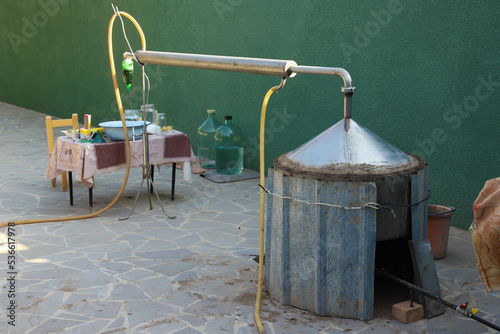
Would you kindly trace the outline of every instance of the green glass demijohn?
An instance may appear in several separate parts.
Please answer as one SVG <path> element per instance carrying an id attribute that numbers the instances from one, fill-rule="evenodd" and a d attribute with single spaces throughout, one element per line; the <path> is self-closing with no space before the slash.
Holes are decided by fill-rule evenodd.
<path id="1" fill-rule="evenodd" d="M 215 137 L 216 169 L 217 173 L 225 175 L 235 175 L 239 174 L 243 171 L 244 159 L 244 149 L 242 145 L 243 139 L 243 134 L 240 128 L 232 123 L 232 116 L 224 116 L 225 123 L 216 129 L 214 139 Z"/>
<path id="2" fill-rule="evenodd" d="M 221 124 L 215 117 L 215 110 L 211 109 L 207 111 L 208 116 L 207 118 L 198 129 L 197 132 L 198 155 L 200 166 L 204 168 L 212 169 L 216 167 L 215 160 L 215 146 L 214 135 L 216 130 Z"/>

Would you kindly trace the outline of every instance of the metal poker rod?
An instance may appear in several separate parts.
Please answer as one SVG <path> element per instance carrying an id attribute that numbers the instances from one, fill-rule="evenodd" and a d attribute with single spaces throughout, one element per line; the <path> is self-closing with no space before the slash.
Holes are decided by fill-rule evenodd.
<path id="1" fill-rule="evenodd" d="M 196 54 L 165 52 L 139 50 L 134 53 L 124 52 L 124 58 L 135 58 L 142 64 L 149 64 L 212 70 L 269 75 L 284 77 L 294 77 L 297 73 L 321 75 L 329 75 L 340 76 L 344 81 L 344 87 L 341 88 L 344 95 L 344 118 L 352 118 L 352 96 L 355 90 L 352 84 L 352 80 L 350 75 L 346 70 L 342 68 L 311 66 L 299 66 L 294 60 L 283 60 L 256 58 L 238 57 Z"/>
<path id="2" fill-rule="evenodd" d="M 475 320 L 483 324 L 500 332 L 500 327 L 479 317 L 475 315 L 471 312 L 466 309 L 464 310 L 460 309 L 460 307 L 445 300 L 440 297 L 433 294 L 400 278 L 396 276 L 390 274 L 386 271 L 382 269 L 383 270 L 377 271 L 382 274 L 396 282 L 406 287 L 416 291 L 427 297 L 432 299 L 462 314 L 467 317 Z"/>

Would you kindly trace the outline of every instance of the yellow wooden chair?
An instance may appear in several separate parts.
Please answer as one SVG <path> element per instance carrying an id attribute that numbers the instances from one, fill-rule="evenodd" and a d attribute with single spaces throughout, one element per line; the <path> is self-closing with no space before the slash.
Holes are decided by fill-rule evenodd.
<path id="1" fill-rule="evenodd" d="M 72 126 L 73 129 L 78 129 L 79 127 L 78 118 L 78 114 L 74 113 L 71 119 L 61 119 L 53 120 L 51 116 L 46 116 L 46 121 L 47 141 L 48 145 L 49 159 L 54 148 L 54 141 L 53 128 L 60 127 L 68 127 Z M 67 173 L 63 172 L 61 175 L 62 190 L 67 192 L 68 188 Z M 57 186 L 56 185 L 56 179 L 52 179 L 51 182 L 53 187 Z"/>

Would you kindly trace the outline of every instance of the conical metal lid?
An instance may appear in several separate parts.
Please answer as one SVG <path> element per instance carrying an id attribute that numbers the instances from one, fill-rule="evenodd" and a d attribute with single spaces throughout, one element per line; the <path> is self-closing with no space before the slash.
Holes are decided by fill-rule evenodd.
<path id="1" fill-rule="evenodd" d="M 395 147 L 369 130 L 363 127 L 350 118 L 345 118 L 340 121 L 314 138 L 285 155 L 291 160 L 306 166 L 317 167 L 334 164 L 365 165 L 385 167 L 406 165 L 412 161 L 411 157 Z"/>

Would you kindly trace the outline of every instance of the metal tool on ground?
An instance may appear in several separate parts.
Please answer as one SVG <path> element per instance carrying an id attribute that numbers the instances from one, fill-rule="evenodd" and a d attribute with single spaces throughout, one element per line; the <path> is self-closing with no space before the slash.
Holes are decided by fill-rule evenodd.
<path id="1" fill-rule="evenodd" d="M 396 282 L 425 296 L 432 299 L 437 302 L 458 312 L 467 317 L 475 320 L 483 324 L 500 332 L 500 327 L 481 318 L 477 316 L 472 312 L 467 309 L 467 305 L 459 306 L 449 302 L 434 294 L 402 279 L 389 273 L 386 270 L 382 269 L 376 272 L 382 274 L 385 276 Z"/>
<path id="2" fill-rule="evenodd" d="M 409 243 L 410 252 L 414 268 L 413 272 L 416 284 L 422 288 L 427 290 L 437 296 L 441 296 L 441 291 L 430 243 L 428 239 L 423 239 L 419 240 L 410 240 Z M 434 301 L 424 297 L 421 297 L 419 301 L 424 307 L 424 314 L 425 318 L 430 318 L 438 315 L 444 313 L 444 307 Z"/>

